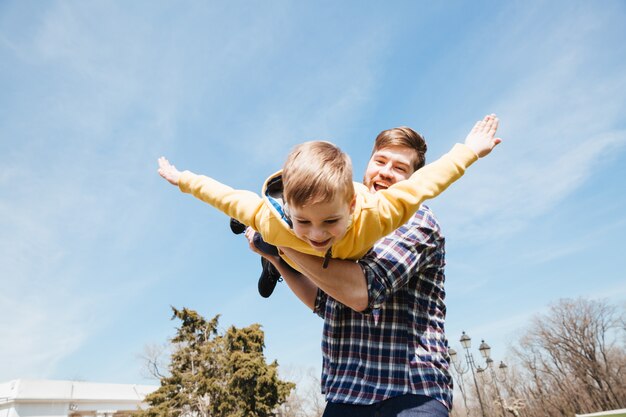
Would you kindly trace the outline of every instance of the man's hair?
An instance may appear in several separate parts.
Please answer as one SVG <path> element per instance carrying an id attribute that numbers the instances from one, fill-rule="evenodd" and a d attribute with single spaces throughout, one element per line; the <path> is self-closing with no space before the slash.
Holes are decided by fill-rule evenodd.
<path id="1" fill-rule="evenodd" d="M 322 141 L 309 141 L 296 146 L 288 156 L 283 168 L 282 178 L 283 182 L 283 194 L 287 203 L 293 206 L 300 207 L 311 204 L 331 202 L 334 198 L 343 198 L 348 203 L 353 199 L 355 192 L 354 190 L 351 161 L 348 155 L 342 152 L 340 148 L 330 142 Z"/>
<path id="2" fill-rule="evenodd" d="M 425 162 L 425 154 L 427 150 L 427 146 L 423 136 L 406 126 L 402 126 L 382 131 L 377 137 L 372 151 L 372 155 L 377 151 L 392 146 L 400 146 L 410 148 L 416 151 L 417 155 L 413 168 L 417 170 L 424 166 Z"/>

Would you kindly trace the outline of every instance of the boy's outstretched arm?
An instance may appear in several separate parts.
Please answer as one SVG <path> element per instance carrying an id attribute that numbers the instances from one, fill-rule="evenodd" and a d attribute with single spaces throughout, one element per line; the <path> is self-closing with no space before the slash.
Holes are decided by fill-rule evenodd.
<path id="1" fill-rule="evenodd" d="M 483 120 L 476 123 L 468 135 L 465 140 L 465 145 L 474 151 L 478 157 L 483 157 L 489 154 L 497 144 L 501 143 L 501 138 L 494 138 L 499 124 L 499 120 L 495 114 L 486 115 Z"/>
<path id="2" fill-rule="evenodd" d="M 262 198 L 255 193 L 244 190 L 236 190 L 209 177 L 195 174 L 189 171 L 181 172 L 164 157 L 159 157 L 158 162 L 158 174 L 173 185 L 177 186 L 182 192 L 190 194 L 216 208 L 231 217 L 236 219 L 242 223 L 251 226 L 257 230 L 261 227 L 261 221 L 264 217 L 264 204 Z"/>
<path id="3" fill-rule="evenodd" d="M 165 157 L 160 157 L 158 160 L 158 164 L 159 166 L 158 171 L 159 175 L 165 179 L 173 185 L 178 186 L 181 173 L 177 170 L 175 166 L 171 164 Z"/>

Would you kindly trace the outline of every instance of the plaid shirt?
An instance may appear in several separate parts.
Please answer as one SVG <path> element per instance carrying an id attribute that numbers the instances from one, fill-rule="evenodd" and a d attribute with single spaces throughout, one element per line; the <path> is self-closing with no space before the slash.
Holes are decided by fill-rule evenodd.
<path id="1" fill-rule="evenodd" d="M 445 293 L 444 289 L 445 241 L 435 217 L 428 207 L 424 206 L 403 226 L 378 242 L 366 256 L 359 261 L 368 283 L 369 307 L 362 313 L 353 311 L 319 290 L 314 311 L 324 319 L 322 346 L 323 355 L 322 390 L 329 402 L 367 405 L 404 394 L 417 394 L 431 397 L 441 402 L 450 410 L 452 402 L 452 381 L 449 371 L 448 343 L 444 333 L 446 307 L 444 303 Z"/>

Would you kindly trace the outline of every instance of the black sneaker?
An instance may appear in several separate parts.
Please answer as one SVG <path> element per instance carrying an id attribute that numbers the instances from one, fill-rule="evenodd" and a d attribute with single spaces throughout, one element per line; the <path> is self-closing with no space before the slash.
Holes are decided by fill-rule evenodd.
<path id="1" fill-rule="evenodd" d="M 282 281 L 280 274 L 276 268 L 265 258 L 261 257 L 262 268 L 262 272 L 260 277 L 258 281 L 258 289 L 259 293 L 262 297 L 266 298 L 270 297 L 274 290 L 278 281 Z"/>
<path id="2" fill-rule="evenodd" d="M 235 234 L 241 234 L 245 232 L 247 226 L 237 220 L 231 217 L 230 221 L 230 225 L 231 231 Z"/>

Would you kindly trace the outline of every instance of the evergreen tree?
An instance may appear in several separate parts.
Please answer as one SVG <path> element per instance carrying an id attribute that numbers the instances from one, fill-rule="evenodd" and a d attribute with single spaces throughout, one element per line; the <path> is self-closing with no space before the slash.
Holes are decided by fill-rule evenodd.
<path id="1" fill-rule="evenodd" d="M 174 314 L 172 319 L 179 319 L 182 323 L 172 341 L 174 348 L 169 367 L 169 376 L 161 378 L 161 387 L 145 398 L 150 407 L 139 413 L 139 417 L 169 417 L 178 416 L 201 417 L 264 417 L 274 415 L 273 410 L 285 401 L 295 384 L 283 381 L 278 378 L 276 361 L 268 365 L 263 354 L 264 344 L 264 334 L 258 323 L 241 329 L 232 326 L 223 334 L 219 334 L 218 327 L 219 315 L 208 321 L 196 312 L 186 308 L 179 310 L 172 307 Z"/>

